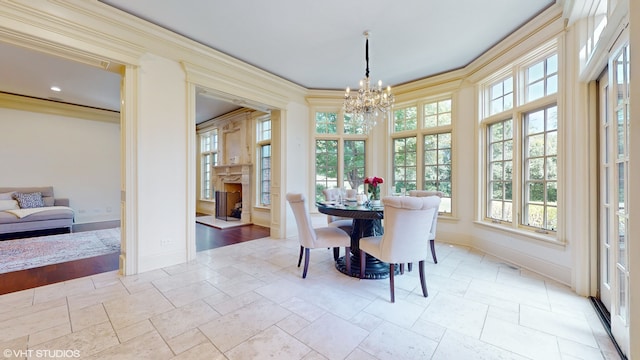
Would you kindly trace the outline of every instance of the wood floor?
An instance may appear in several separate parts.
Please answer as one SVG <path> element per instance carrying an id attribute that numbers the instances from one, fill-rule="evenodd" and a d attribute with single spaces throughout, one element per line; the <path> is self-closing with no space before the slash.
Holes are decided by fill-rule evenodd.
<path id="1" fill-rule="evenodd" d="M 119 266 L 119 253 L 114 253 L 95 257 L 89 258 L 8 273 L 0 274 L 0 295 L 72 279 L 96 274 L 109 271 L 117 270 Z M 196 250 L 201 251 L 270 236 L 269 228 L 253 225 L 249 225 L 225 229 L 219 229 L 196 223 Z"/>

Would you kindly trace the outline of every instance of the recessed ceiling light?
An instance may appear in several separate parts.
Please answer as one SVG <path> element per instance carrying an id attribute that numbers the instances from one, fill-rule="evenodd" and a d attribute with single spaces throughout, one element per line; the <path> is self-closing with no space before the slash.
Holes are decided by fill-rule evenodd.
<path id="1" fill-rule="evenodd" d="M 60 90 L 62 89 L 56 86 L 52 86 L 50 89 L 53 91 L 58 92 L 62 91 Z"/>

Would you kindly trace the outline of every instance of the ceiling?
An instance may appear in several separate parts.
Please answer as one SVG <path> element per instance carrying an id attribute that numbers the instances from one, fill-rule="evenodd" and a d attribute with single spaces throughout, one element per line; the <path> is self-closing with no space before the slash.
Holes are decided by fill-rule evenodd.
<path id="1" fill-rule="evenodd" d="M 555 0 L 454 0 L 446 1 L 424 0 L 406 0 L 392 4 L 382 0 L 325 0 L 321 1 L 281 0 L 245 0 L 239 1 L 217 0 L 100 0 L 105 4 L 144 19 L 309 89 L 333 89 L 356 88 L 365 71 L 365 30 L 370 31 L 369 41 L 370 73 L 372 81 L 382 80 L 384 84 L 394 86 L 463 67 L 543 10 L 553 4 Z M 119 75 L 90 66 L 0 43 L 0 91 L 45 98 L 117 111 L 119 107 Z M 235 110 L 238 105 L 199 95 L 196 106 L 198 122 Z M 56 84 L 63 89 L 54 94 L 49 88 Z"/>

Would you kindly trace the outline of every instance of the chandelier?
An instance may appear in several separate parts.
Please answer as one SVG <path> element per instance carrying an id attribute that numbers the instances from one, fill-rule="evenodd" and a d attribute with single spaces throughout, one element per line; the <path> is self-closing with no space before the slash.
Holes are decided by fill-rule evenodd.
<path id="1" fill-rule="evenodd" d="M 369 32 L 365 30 L 364 35 L 366 39 L 365 52 L 366 67 L 365 76 L 360 82 L 360 89 L 356 92 L 352 92 L 348 86 L 345 93 L 344 108 L 345 113 L 352 115 L 358 126 L 362 127 L 367 135 L 371 130 L 379 121 L 383 122 L 387 115 L 390 111 L 394 102 L 394 98 L 389 86 L 385 89 L 382 88 L 382 81 L 378 81 L 377 87 L 371 87 L 369 75 L 369 59 L 368 42 Z"/>

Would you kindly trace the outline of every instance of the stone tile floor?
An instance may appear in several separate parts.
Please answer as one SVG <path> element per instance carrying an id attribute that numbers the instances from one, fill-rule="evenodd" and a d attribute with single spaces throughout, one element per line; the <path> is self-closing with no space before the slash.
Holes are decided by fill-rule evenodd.
<path id="1" fill-rule="evenodd" d="M 422 297 L 417 270 L 396 277 L 396 304 L 389 303 L 389 280 L 361 280 L 345 276 L 334 268 L 332 253 L 329 249 L 312 249 L 308 277 L 304 279 L 296 265 L 299 248 L 298 240 L 266 238 L 201 252 L 193 262 L 126 277 L 111 272 L 0 296 L 0 348 L 6 358 L 60 358 L 63 350 L 66 357 L 87 359 L 489 359 L 619 359 L 616 351 L 587 299 L 576 295 L 567 287 L 469 248 L 437 243 L 438 264 L 426 263 L 428 298 Z"/>

